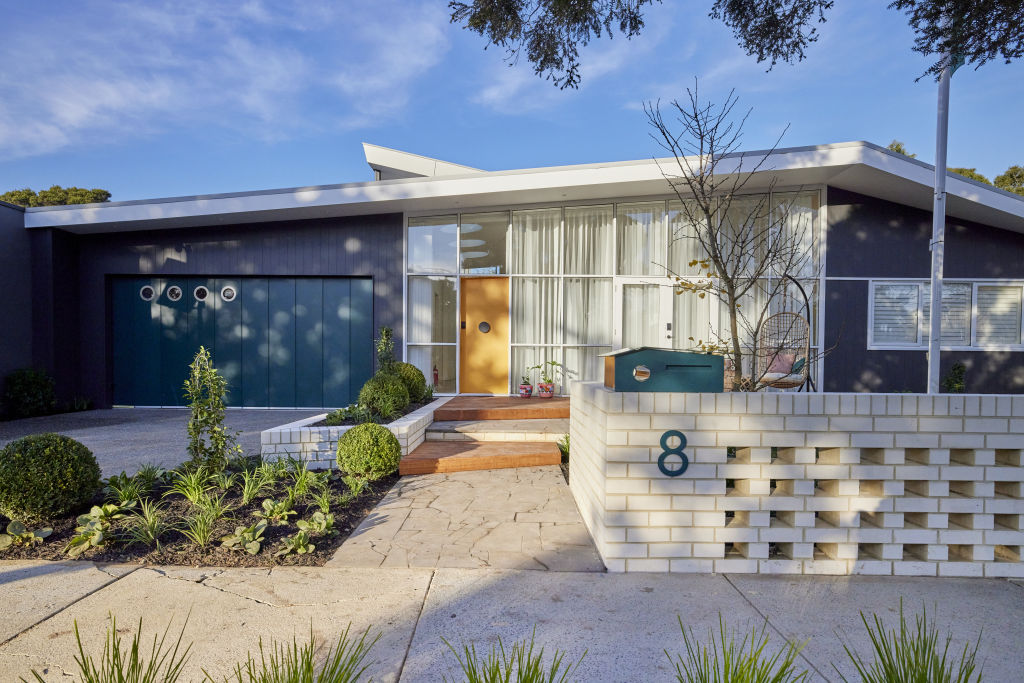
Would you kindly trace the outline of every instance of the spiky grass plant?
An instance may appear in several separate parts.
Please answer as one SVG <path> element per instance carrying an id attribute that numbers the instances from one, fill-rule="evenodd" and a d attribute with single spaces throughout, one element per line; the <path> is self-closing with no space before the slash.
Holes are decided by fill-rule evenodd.
<path id="1" fill-rule="evenodd" d="M 467 683 L 507 683 L 513 681 L 520 683 L 565 683 L 576 671 L 586 655 L 586 650 L 575 663 L 566 660 L 566 653 L 557 649 L 553 652 L 549 663 L 545 663 L 545 648 L 536 649 L 535 643 L 536 627 L 529 641 L 516 641 L 508 651 L 499 637 L 497 646 L 492 646 L 487 656 L 477 653 L 473 644 L 463 644 L 460 651 L 444 638 L 442 640 L 455 657 Z"/>
<path id="2" fill-rule="evenodd" d="M 313 503 L 322 514 L 326 515 L 330 514 L 331 505 L 333 500 L 332 494 L 329 488 L 325 487 L 314 490 L 311 494 L 311 499 Z"/>
<path id="3" fill-rule="evenodd" d="M 140 504 L 139 510 L 131 517 L 127 531 L 129 537 L 133 543 L 159 548 L 161 536 L 173 528 L 166 522 L 164 512 L 160 504 L 144 498 Z"/>
<path id="4" fill-rule="evenodd" d="M 886 630 L 879 615 L 873 614 L 871 623 L 861 611 L 861 618 L 870 638 L 875 659 L 869 663 L 844 642 L 843 647 L 853 663 L 861 680 L 867 683 L 895 682 L 902 683 L 964 683 L 981 680 L 981 672 L 976 663 L 981 634 L 973 646 L 965 645 L 958 659 L 955 652 L 950 652 L 952 634 L 948 634 L 940 649 L 938 629 L 935 620 L 928 621 L 926 608 L 916 618 L 912 628 L 905 617 L 901 598 L 898 629 Z M 843 681 L 849 681 L 833 664 Z"/>
<path id="5" fill-rule="evenodd" d="M 195 545 L 201 547 L 206 547 L 212 539 L 215 520 L 208 511 L 200 510 L 185 519 L 185 527 L 181 529 L 181 533 Z"/>
<path id="6" fill-rule="evenodd" d="M 234 487 L 238 477 L 237 473 L 225 470 L 211 476 L 210 481 L 220 490 L 224 492 L 228 492 Z"/>
<path id="7" fill-rule="evenodd" d="M 724 617 L 719 613 L 719 629 L 717 635 L 713 629 L 709 629 L 710 645 L 702 645 L 693 630 L 684 626 L 681 617 L 678 617 L 686 651 L 685 656 L 678 655 L 674 658 L 665 650 L 666 655 L 674 666 L 679 683 L 785 683 L 805 681 L 808 675 L 807 671 L 798 671 L 794 663 L 804 645 L 792 642 L 772 653 L 767 652 L 768 639 L 767 620 L 758 630 L 756 626 L 738 642 L 735 635 L 727 631 Z"/>
<path id="8" fill-rule="evenodd" d="M 139 500 L 149 491 L 149 487 L 144 480 L 137 476 L 130 477 L 123 472 L 119 475 L 111 476 L 103 490 L 105 499 L 108 502 L 123 506 Z"/>
<path id="9" fill-rule="evenodd" d="M 194 501 L 194 505 L 202 512 L 209 514 L 214 521 L 218 520 L 224 517 L 232 510 L 232 506 L 225 502 L 226 494 L 222 494 L 218 497 L 214 497 L 208 493 L 204 493 L 201 497 Z"/>
<path id="10" fill-rule="evenodd" d="M 262 491 L 272 484 L 273 480 L 269 478 L 265 470 L 258 468 L 253 470 L 247 470 L 242 473 L 242 505 L 249 505 Z"/>
<path id="11" fill-rule="evenodd" d="M 204 465 L 178 472 L 167 494 L 178 493 L 195 505 L 212 487 L 210 483 L 210 474 Z"/>
<path id="12" fill-rule="evenodd" d="M 288 473 L 293 483 L 292 488 L 295 500 L 299 501 L 304 500 L 307 495 L 311 492 L 317 480 L 315 474 L 308 469 L 306 463 L 289 457 L 288 462 Z"/>
<path id="13" fill-rule="evenodd" d="M 224 679 L 225 683 L 232 681 L 239 683 L 348 683 L 362 680 L 371 663 L 365 663 L 371 649 L 380 638 L 381 634 L 368 641 L 369 627 L 357 641 L 350 637 L 350 624 L 334 645 L 330 647 L 322 664 L 318 666 L 316 660 L 317 642 L 311 627 L 309 641 L 300 646 L 293 637 L 291 645 L 273 643 L 267 653 L 261 638 L 259 642 L 259 662 L 249 653 L 245 666 L 237 664 L 232 675 Z M 215 683 L 216 679 L 204 669 L 207 682 Z"/>
<path id="14" fill-rule="evenodd" d="M 175 683 L 181 676 L 191 649 L 191 642 L 182 650 L 182 640 L 188 620 L 187 616 L 180 633 L 172 648 L 167 641 L 170 622 L 158 642 L 155 633 L 148 655 L 144 652 L 142 644 L 142 618 L 127 650 L 122 648 L 122 639 L 117 629 L 116 618 L 111 617 L 111 625 L 107 630 L 103 654 L 98 663 L 85 653 L 76 619 L 73 625 L 79 653 L 75 658 L 79 668 L 79 680 L 83 683 Z M 45 683 L 45 679 L 33 669 L 32 674 L 38 683 Z"/>

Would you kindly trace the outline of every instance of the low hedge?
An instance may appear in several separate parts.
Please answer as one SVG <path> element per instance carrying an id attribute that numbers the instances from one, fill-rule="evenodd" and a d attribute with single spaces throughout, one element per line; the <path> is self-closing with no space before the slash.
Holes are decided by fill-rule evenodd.
<path id="1" fill-rule="evenodd" d="M 52 433 L 28 436 L 10 443 L 0 451 L 0 513 L 13 519 L 28 523 L 46 521 L 67 515 L 88 504 L 101 486 L 101 470 L 92 452 L 84 445 L 68 437 Z"/>
<path id="2" fill-rule="evenodd" d="M 387 418 L 395 416 L 405 409 L 410 404 L 410 395 L 403 381 L 395 374 L 384 372 L 378 372 L 365 383 L 359 392 L 358 401 L 359 405 L 364 406 L 374 414 Z"/>
<path id="3" fill-rule="evenodd" d="M 44 372 L 29 368 L 23 368 L 12 372 L 5 377 L 3 398 L 4 410 L 12 418 L 24 418 L 50 414 L 56 411 L 57 405 L 54 379 Z"/>
<path id="4" fill-rule="evenodd" d="M 409 394 L 411 401 L 416 402 L 422 401 L 427 392 L 427 385 L 425 377 L 421 370 L 414 365 L 406 362 L 399 362 L 394 364 L 393 371 L 399 378 L 405 386 Z"/>
<path id="5" fill-rule="evenodd" d="M 373 423 L 364 423 L 347 430 L 339 439 L 337 449 L 337 462 L 340 469 L 350 475 L 372 480 L 380 479 L 397 471 L 401 457 L 401 447 L 396 437 L 386 427 Z"/>

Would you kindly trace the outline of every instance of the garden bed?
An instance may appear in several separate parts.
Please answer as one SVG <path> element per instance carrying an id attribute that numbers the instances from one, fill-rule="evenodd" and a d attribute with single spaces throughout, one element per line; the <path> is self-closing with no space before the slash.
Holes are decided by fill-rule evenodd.
<path id="1" fill-rule="evenodd" d="M 138 520 L 139 503 L 123 510 L 124 517 L 111 520 L 106 542 L 101 546 L 90 548 L 73 559 L 65 551 L 70 540 L 76 536 L 77 515 L 89 512 L 89 505 L 72 515 L 50 522 L 53 533 L 40 544 L 28 546 L 12 546 L 0 551 L 0 560 L 25 559 L 63 560 L 76 559 L 88 561 L 172 565 L 193 565 L 229 567 L 320 566 L 324 564 L 398 479 L 397 474 L 367 484 L 358 495 L 352 495 L 338 471 L 320 474 L 326 484 L 314 491 L 330 492 L 330 512 L 334 517 L 334 534 L 309 534 L 309 540 L 316 548 L 310 553 L 274 556 L 283 546 L 283 539 L 297 533 L 297 520 L 309 520 L 320 508 L 311 494 L 297 496 L 292 508 L 296 514 L 290 517 L 287 524 L 278 526 L 268 523 L 259 552 L 255 555 L 222 547 L 221 537 L 233 533 L 237 526 L 250 526 L 259 522 L 264 500 L 284 500 L 298 470 L 293 466 L 287 470 L 280 466 L 281 477 L 268 485 L 246 505 L 242 503 L 242 481 L 239 473 L 233 486 L 224 491 L 214 484 L 207 494 L 222 499 L 229 508 L 228 512 L 213 523 L 210 543 L 202 546 L 187 538 L 183 531 L 185 520 L 197 513 L 198 508 L 179 493 L 171 491 L 171 480 L 165 476 L 147 496 L 150 501 L 160 503 L 164 521 L 170 527 L 160 538 L 159 548 L 131 541 L 130 528 Z M 100 505 L 105 502 L 101 493 L 92 503 Z M 0 516 L 0 524 L 5 529 L 9 520 Z M 35 530 L 44 525 L 37 524 L 28 527 Z"/>
<path id="2" fill-rule="evenodd" d="M 432 397 L 428 400 L 420 402 L 411 402 L 407 407 L 396 414 L 388 418 L 383 418 L 377 415 L 347 417 L 331 424 L 324 418 L 309 424 L 308 427 L 349 426 L 353 426 L 367 422 L 371 422 L 377 424 L 388 424 L 432 403 L 434 399 Z"/>

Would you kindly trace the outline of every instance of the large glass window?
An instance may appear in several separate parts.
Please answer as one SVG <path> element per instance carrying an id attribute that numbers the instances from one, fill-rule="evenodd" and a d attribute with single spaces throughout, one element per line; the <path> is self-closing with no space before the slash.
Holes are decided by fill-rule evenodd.
<path id="1" fill-rule="evenodd" d="M 944 345 L 967 346 L 971 345 L 971 312 L 972 286 L 968 283 L 944 283 L 942 289 L 941 343 Z M 930 283 L 922 286 L 922 338 L 926 343 L 930 336 L 930 315 L 931 297 Z"/>
<path id="2" fill-rule="evenodd" d="M 662 286 L 647 284 L 626 284 L 622 286 L 623 300 L 622 342 L 624 347 L 633 348 L 644 346 L 661 346 L 660 301 Z"/>
<path id="3" fill-rule="evenodd" d="M 455 344 L 443 346 L 426 346 L 412 345 L 408 346 L 408 361 L 422 371 L 428 384 L 433 384 L 437 393 L 454 393 L 456 389 L 456 348 Z"/>
<path id="4" fill-rule="evenodd" d="M 610 345 L 612 334 L 612 280 L 608 278 L 566 278 L 564 282 L 565 298 L 564 331 L 565 343 L 585 345 L 593 344 Z"/>
<path id="5" fill-rule="evenodd" d="M 696 293 L 684 292 L 679 294 L 673 293 L 672 347 L 678 349 L 690 349 L 695 348 L 697 343 L 702 341 L 706 343 L 716 341 L 716 333 L 717 327 L 713 326 L 711 301 L 713 297 L 706 296 L 702 299 Z"/>
<path id="6" fill-rule="evenodd" d="M 408 268 L 410 273 L 447 274 L 456 272 L 457 237 L 458 233 L 457 219 L 454 215 L 444 217 L 416 218 L 409 220 L 408 241 Z"/>
<path id="7" fill-rule="evenodd" d="M 508 273 L 506 257 L 509 226 L 509 214 L 505 212 L 487 213 L 462 215 L 460 224 L 461 272 L 465 274 L 485 274 L 496 275 Z"/>
<path id="8" fill-rule="evenodd" d="M 920 306 L 920 289 L 918 284 L 901 284 L 882 283 L 874 285 L 872 313 L 873 321 L 871 326 L 873 343 L 905 346 L 919 344 L 919 325 L 918 314 Z"/>
<path id="9" fill-rule="evenodd" d="M 692 262 L 701 260 L 706 256 L 697 237 L 697 229 L 683 209 L 682 202 L 673 201 L 668 204 L 669 237 L 670 243 L 668 263 L 670 274 L 681 276 L 692 276 L 701 275 L 704 271 L 697 265 L 690 266 Z M 691 214 L 697 212 L 693 204 L 689 205 Z"/>
<path id="10" fill-rule="evenodd" d="M 410 276 L 408 282 L 408 335 L 410 343 L 455 343 L 458 311 L 455 277 L 438 277 Z"/>
<path id="11" fill-rule="evenodd" d="M 1021 344 L 1022 302 L 1022 290 L 1021 286 L 979 285 L 977 289 L 977 344 L 1003 344 L 1016 345 Z"/>
<path id="12" fill-rule="evenodd" d="M 564 272 L 570 274 L 612 275 L 613 270 L 613 243 L 612 239 L 613 223 L 613 211 L 611 205 L 587 207 L 570 207 L 565 209 Z"/>
<path id="13" fill-rule="evenodd" d="M 618 275 L 665 275 L 668 241 L 664 217 L 665 209 L 665 202 L 645 202 L 643 203 L 619 204 L 617 213 L 618 235 Z"/>
<path id="14" fill-rule="evenodd" d="M 562 248 L 559 240 L 561 219 L 561 208 L 513 212 L 511 238 L 509 244 L 510 272 L 518 274 L 559 274 L 561 270 L 561 260 Z"/>
<path id="15" fill-rule="evenodd" d="M 541 344 L 561 344 L 563 324 L 561 300 L 561 279 L 550 277 L 518 277 L 512 279 L 512 309 L 511 313 L 512 343 Z"/>
<path id="16" fill-rule="evenodd" d="M 794 253 L 797 258 L 787 265 L 789 274 L 798 278 L 813 278 L 819 275 L 817 248 L 819 196 L 817 192 L 803 193 L 777 193 L 772 195 L 773 210 L 775 214 L 774 219 L 778 229 L 772 239 L 783 239 L 782 253 Z"/>

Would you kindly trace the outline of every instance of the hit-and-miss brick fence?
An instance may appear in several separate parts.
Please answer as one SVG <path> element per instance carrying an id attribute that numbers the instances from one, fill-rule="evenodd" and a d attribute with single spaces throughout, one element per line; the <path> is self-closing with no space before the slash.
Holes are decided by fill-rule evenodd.
<path id="1" fill-rule="evenodd" d="M 692 394 L 672 393 L 616 393 L 597 383 L 577 383 L 572 386 L 570 487 L 610 571 L 740 572 L 1024 577 L 1024 496 L 1024 396 L 959 395 L 755 393 Z M 681 476 L 667 476 L 658 466 L 665 431 L 683 432 L 689 466 Z M 678 468 L 681 459 L 671 454 L 664 461 L 668 469 Z"/>

